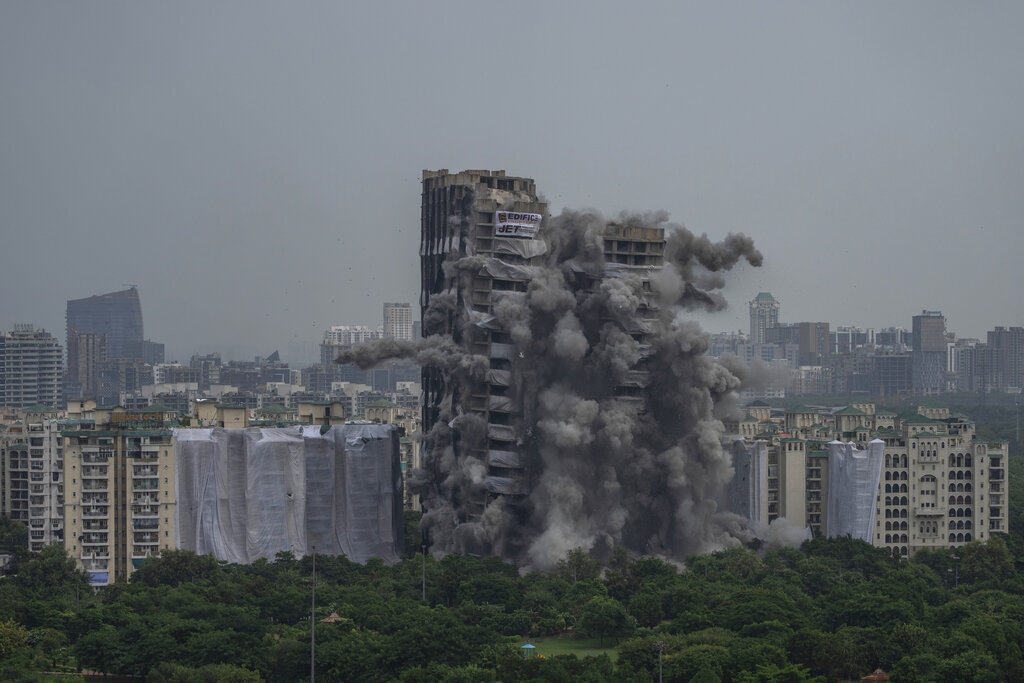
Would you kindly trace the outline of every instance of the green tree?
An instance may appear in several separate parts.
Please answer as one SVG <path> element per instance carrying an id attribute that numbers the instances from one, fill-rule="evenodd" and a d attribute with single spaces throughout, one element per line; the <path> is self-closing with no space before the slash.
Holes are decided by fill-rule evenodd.
<path id="1" fill-rule="evenodd" d="M 219 565 L 216 559 L 211 555 L 200 555 L 188 550 L 163 550 L 160 557 L 150 559 L 132 575 L 132 581 L 145 584 L 152 587 L 163 585 L 176 586 L 186 582 L 201 582 L 210 580 L 218 573 Z"/>
<path id="2" fill-rule="evenodd" d="M 19 586 L 27 592 L 45 594 L 51 601 L 58 596 L 64 599 L 65 605 L 69 599 L 73 605 L 82 593 L 89 592 L 88 575 L 77 568 L 75 560 L 69 556 L 62 546 L 52 545 L 47 547 L 20 564 L 16 579 Z"/>
<path id="3" fill-rule="evenodd" d="M 28 631 L 20 624 L 11 619 L 4 622 L 0 622 L 0 658 L 4 658 L 9 656 L 26 645 L 28 636 Z"/>
<path id="4" fill-rule="evenodd" d="M 583 609 L 580 623 L 577 630 L 586 635 L 599 638 L 599 643 L 603 646 L 605 638 L 609 638 L 616 642 L 622 637 L 629 635 L 635 630 L 635 621 L 615 598 L 596 596 L 588 601 Z"/>
<path id="5" fill-rule="evenodd" d="M 211 664 L 196 668 L 167 662 L 162 662 L 151 669 L 146 679 L 149 683 L 260 683 L 263 679 L 259 673 L 231 664 Z"/>
<path id="6" fill-rule="evenodd" d="M 0 515 L 0 550 L 7 552 L 20 554 L 24 552 L 28 544 L 28 533 L 26 525 L 5 515 Z"/>
<path id="7" fill-rule="evenodd" d="M 1003 538 L 998 535 L 984 541 L 974 541 L 963 546 L 958 551 L 961 559 L 960 568 L 960 581 L 970 583 L 977 583 L 991 581 L 1002 581 L 1013 575 L 1014 571 L 1013 558 Z"/>
<path id="8" fill-rule="evenodd" d="M 556 563 L 555 575 L 573 584 L 582 580 L 599 578 L 601 571 L 601 564 L 593 558 L 581 547 L 577 547 L 567 553 L 566 557 Z"/>
<path id="9" fill-rule="evenodd" d="M 743 672 L 734 679 L 737 683 L 803 683 L 812 680 L 808 669 L 797 664 L 786 664 L 781 666 L 774 663 L 757 665 L 755 672 Z"/>

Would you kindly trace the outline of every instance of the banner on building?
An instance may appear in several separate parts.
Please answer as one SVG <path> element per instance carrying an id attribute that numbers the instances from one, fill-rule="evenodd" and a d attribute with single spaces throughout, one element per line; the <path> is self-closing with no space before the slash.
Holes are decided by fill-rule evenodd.
<path id="1" fill-rule="evenodd" d="M 496 211 L 495 216 L 495 236 L 525 238 L 532 239 L 538 230 L 542 218 L 541 214 L 504 211 Z"/>

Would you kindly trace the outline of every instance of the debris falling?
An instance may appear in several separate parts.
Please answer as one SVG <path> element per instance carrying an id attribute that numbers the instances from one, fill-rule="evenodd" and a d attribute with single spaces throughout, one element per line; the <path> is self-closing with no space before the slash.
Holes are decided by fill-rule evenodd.
<path id="1" fill-rule="evenodd" d="M 758 267 L 763 259 L 747 236 L 732 233 L 718 243 L 670 222 L 666 213 L 623 215 L 611 222 L 594 212 L 565 211 L 547 220 L 537 237 L 546 245 L 540 265 L 510 265 L 496 258 L 450 251 L 444 263 L 444 274 L 470 280 L 477 272 L 521 281 L 521 291 L 496 292 L 488 316 L 467 308 L 463 316 L 456 291 L 433 295 L 424 314 L 425 339 L 402 343 L 387 339 L 345 352 L 336 361 L 368 367 L 389 359 L 409 358 L 441 372 L 452 390 L 442 403 L 439 418 L 423 437 L 423 466 L 410 475 L 409 486 L 420 495 L 425 512 L 422 523 L 434 551 L 498 554 L 528 566 L 550 568 L 570 550 L 580 546 L 599 558 L 607 558 L 616 546 L 675 559 L 749 540 L 749 531 L 740 518 L 718 507 L 733 472 L 731 454 L 721 445 L 724 428 L 719 418 L 740 385 L 738 374 L 705 354 L 708 336 L 684 312 L 723 309 L 724 273 L 742 261 Z M 608 235 L 653 228 L 664 232 L 664 266 L 638 267 L 614 262 L 606 257 Z M 468 410 L 468 382 L 505 382 L 508 390 L 489 398 L 495 405 L 513 405 L 509 425 L 493 425 Z M 499 335 L 510 348 L 510 371 L 504 372 L 490 358 L 469 352 L 469 340 L 480 334 Z M 495 450 L 493 437 L 502 430 L 515 436 L 515 450 Z M 430 334 L 444 329 L 442 322 L 462 315 L 452 335 Z M 515 477 L 500 477 L 501 467 L 510 467 Z"/>

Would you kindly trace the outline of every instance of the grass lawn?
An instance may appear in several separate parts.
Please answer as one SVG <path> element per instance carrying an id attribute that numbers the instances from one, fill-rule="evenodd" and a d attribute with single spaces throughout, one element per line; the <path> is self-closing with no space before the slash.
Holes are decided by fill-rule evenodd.
<path id="1" fill-rule="evenodd" d="M 529 642 L 537 648 L 535 652 L 549 657 L 561 654 L 574 654 L 579 657 L 599 655 L 603 653 L 608 655 L 613 662 L 617 661 L 618 651 L 616 646 L 611 645 L 610 640 L 605 642 L 606 647 L 599 647 L 599 642 L 597 638 L 585 639 L 575 638 L 569 635 L 532 638 L 528 641 L 524 640 L 519 641 L 519 647 Z"/>

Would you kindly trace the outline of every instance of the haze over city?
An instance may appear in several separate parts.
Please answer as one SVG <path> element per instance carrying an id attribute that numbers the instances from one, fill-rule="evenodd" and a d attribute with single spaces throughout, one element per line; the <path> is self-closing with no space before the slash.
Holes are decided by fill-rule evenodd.
<path id="1" fill-rule="evenodd" d="M 149 338 L 166 343 L 168 359 L 235 346 L 255 354 L 318 342 L 330 324 L 380 324 L 382 302 L 419 300 L 420 170 L 489 168 L 534 178 L 555 216 L 564 209 L 594 208 L 604 212 L 664 210 L 697 234 L 747 233 L 765 257 L 763 268 L 737 271 L 723 292 L 731 308 L 701 319 L 708 331 L 747 328 L 747 301 L 765 289 L 781 300 L 783 318 L 865 326 L 903 325 L 923 309 L 942 309 L 949 330 L 968 337 L 1024 319 L 1016 260 L 1024 243 L 1019 226 L 1024 169 L 1020 116 L 1023 51 L 1016 31 L 1024 17 L 1020 4 L 907 3 L 896 5 L 653 5 L 591 4 L 587 12 L 532 1 L 499 6 L 465 3 L 350 6 L 316 2 L 284 5 L 233 2 L 161 5 L 5 3 L 0 9 L 0 218 L 5 247 L 0 258 L 0 285 L 8 295 L 0 312 L 0 329 L 31 322 L 63 337 L 66 300 L 138 285 Z"/>

